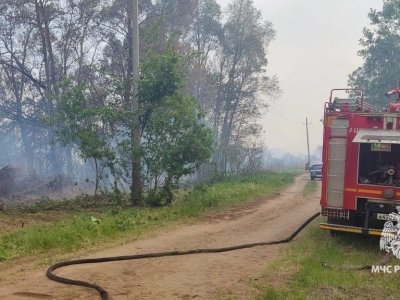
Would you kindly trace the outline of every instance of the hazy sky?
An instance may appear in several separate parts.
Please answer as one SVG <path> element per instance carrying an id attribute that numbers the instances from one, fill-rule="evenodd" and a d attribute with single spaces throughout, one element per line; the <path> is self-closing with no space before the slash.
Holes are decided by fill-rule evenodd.
<path id="1" fill-rule="evenodd" d="M 264 19 L 272 21 L 277 34 L 269 49 L 268 54 L 269 63 L 268 72 L 278 76 L 283 94 L 280 98 L 270 104 L 268 111 L 263 119 L 265 144 L 269 147 L 283 152 L 300 153 L 307 153 L 305 119 L 307 116 L 309 121 L 310 146 L 311 150 L 322 144 L 322 125 L 320 121 L 323 115 L 323 104 L 328 100 L 330 89 L 346 87 L 348 75 L 363 63 L 361 58 L 357 56 L 357 52 L 360 48 L 359 41 L 362 35 L 362 29 L 369 24 L 368 13 L 370 8 L 381 9 L 383 0 L 254 0 L 255 6 L 262 11 Z M 231 0 L 217 0 L 224 8 Z"/>

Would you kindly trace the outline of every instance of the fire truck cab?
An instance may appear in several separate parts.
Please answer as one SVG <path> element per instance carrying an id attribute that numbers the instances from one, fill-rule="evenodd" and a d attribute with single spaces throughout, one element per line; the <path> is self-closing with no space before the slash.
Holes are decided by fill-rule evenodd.
<path id="1" fill-rule="evenodd" d="M 362 90 L 346 89 L 333 89 L 330 95 L 329 101 L 325 103 L 324 114 L 323 149 L 323 170 L 322 175 L 321 214 L 327 217 L 326 222 L 320 224 L 320 228 L 336 232 L 348 232 L 375 235 L 380 235 L 385 221 L 389 220 L 389 213 L 397 211 L 395 207 L 400 206 L 400 89 L 390 91 L 388 95 L 399 94 L 399 102 L 390 104 L 388 108 L 380 109 L 364 101 L 364 94 Z M 339 91 L 344 91 L 356 96 L 353 98 L 332 98 Z"/>

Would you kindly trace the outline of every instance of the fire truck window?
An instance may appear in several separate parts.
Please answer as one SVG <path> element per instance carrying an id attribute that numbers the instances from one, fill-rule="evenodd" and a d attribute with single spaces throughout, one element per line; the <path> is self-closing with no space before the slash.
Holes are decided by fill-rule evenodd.
<path id="1" fill-rule="evenodd" d="M 360 143 L 359 162 L 359 184 L 367 184 L 391 186 L 400 186 L 400 145 L 394 144 L 366 144 Z"/>

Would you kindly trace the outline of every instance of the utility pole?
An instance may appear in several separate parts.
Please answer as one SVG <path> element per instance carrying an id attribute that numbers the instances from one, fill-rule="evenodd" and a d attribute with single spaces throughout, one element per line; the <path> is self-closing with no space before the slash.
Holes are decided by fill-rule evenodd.
<path id="1" fill-rule="evenodd" d="M 128 89 L 132 116 L 131 141 L 132 151 L 131 164 L 132 168 L 131 197 L 132 205 L 142 205 L 141 167 L 141 157 L 140 150 L 141 142 L 139 116 L 138 82 L 139 78 L 139 41 L 138 18 L 138 0 L 128 0 L 128 29 L 129 51 L 128 65 L 129 79 Z"/>
<path id="2" fill-rule="evenodd" d="M 306 131 L 307 141 L 307 145 L 308 161 L 308 166 L 310 166 L 310 156 L 309 141 L 308 125 L 308 120 L 306 116 Z"/>

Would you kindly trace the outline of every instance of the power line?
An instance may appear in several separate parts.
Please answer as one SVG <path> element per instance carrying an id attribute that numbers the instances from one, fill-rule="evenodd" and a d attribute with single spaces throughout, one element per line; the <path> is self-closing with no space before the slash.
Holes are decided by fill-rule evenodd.
<path id="1" fill-rule="evenodd" d="M 289 114 L 284 113 L 275 107 L 270 104 L 269 104 L 268 108 L 270 108 L 277 113 L 284 119 L 293 123 L 300 125 L 304 125 L 304 122 L 300 122 L 295 120 L 288 115 Z"/>

